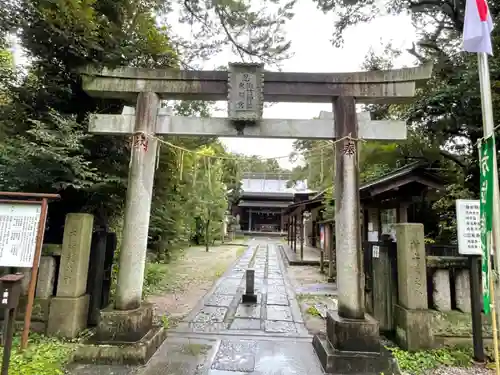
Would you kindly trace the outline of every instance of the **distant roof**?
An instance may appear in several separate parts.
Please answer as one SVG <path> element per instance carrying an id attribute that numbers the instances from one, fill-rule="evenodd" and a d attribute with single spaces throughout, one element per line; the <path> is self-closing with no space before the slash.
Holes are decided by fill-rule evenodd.
<path id="1" fill-rule="evenodd" d="M 293 201 L 284 201 L 286 202 L 278 201 L 249 201 L 241 200 L 238 205 L 240 207 L 268 207 L 281 208 L 285 208 L 289 206 L 289 205 L 293 203 Z"/>
<path id="2" fill-rule="evenodd" d="M 271 179 L 286 180 L 290 180 L 292 176 L 291 172 L 285 171 L 287 172 L 244 172 L 242 176 L 242 178 L 247 179 Z"/>
<path id="3" fill-rule="evenodd" d="M 307 180 L 298 181 L 291 187 L 287 187 L 288 179 L 264 178 L 242 178 L 242 186 L 243 194 L 248 193 L 269 193 L 302 194 L 314 193 L 315 191 L 308 189 L 307 184 Z"/>
<path id="4" fill-rule="evenodd" d="M 365 183 L 360 186 L 360 196 L 361 200 L 368 198 L 397 189 L 401 186 L 416 182 L 420 183 L 430 188 L 438 190 L 443 189 L 445 185 L 443 179 L 429 170 L 429 162 L 418 161 L 392 171 L 372 181 Z M 323 197 L 327 189 L 325 189 L 306 201 L 298 202 L 293 204 L 288 207 L 288 211 L 302 205 L 307 205 L 318 206 L 323 204 Z"/>

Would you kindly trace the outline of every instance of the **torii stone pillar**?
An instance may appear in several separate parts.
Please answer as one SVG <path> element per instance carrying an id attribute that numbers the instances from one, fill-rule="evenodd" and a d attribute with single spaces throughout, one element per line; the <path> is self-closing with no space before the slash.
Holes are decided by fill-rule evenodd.
<path id="1" fill-rule="evenodd" d="M 336 171 L 335 176 L 335 223 L 337 262 L 338 313 L 342 317 L 353 319 L 365 319 L 363 253 L 361 246 L 359 183 L 358 142 L 350 139 L 345 139 L 335 144 Z M 349 136 L 354 139 L 358 139 L 358 128 L 355 101 L 353 97 L 337 97 L 333 102 L 335 132 L 341 138 Z"/>
<path id="2" fill-rule="evenodd" d="M 143 92 L 138 95 L 135 117 L 135 123 L 130 165 L 126 199 L 122 244 L 120 252 L 115 308 L 119 310 L 130 310 L 138 308 L 141 304 L 149 225 L 152 195 L 157 152 L 157 140 L 146 136 L 146 134 L 154 134 L 156 129 L 156 123 L 160 100 L 157 94 L 150 92 Z"/>

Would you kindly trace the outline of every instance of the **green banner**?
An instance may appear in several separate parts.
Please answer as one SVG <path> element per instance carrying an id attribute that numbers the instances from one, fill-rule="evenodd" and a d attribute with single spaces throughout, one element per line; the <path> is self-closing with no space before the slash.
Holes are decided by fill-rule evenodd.
<path id="1" fill-rule="evenodd" d="M 491 256 L 491 245 L 493 208 L 493 162 L 495 157 L 493 152 L 494 146 L 494 137 L 491 136 L 483 140 L 480 150 L 480 212 L 481 234 L 482 258 L 482 273 L 483 295 L 484 310 L 485 314 L 490 314 L 490 304 L 489 277 L 490 277 L 488 264 Z"/>

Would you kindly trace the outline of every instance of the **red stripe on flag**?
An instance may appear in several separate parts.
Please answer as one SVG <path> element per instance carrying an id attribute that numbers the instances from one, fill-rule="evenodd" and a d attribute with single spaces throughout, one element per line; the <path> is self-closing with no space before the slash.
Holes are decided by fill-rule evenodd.
<path id="1" fill-rule="evenodd" d="M 488 13 L 488 7 L 486 1 L 487 0 L 476 0 L 476 3 L 481 22 L 485 22 L 487 21 Z"/>

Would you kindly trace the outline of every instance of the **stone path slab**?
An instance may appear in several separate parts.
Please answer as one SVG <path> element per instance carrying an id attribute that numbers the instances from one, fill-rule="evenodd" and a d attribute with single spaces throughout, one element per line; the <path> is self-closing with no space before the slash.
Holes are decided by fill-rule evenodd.
<path id="1" fill-rule="evenodd" d="M 234 335 L 246 335 L 248 330 L 259 331 L 264 335 L 273 335 L 277 334 L 303 337 L 308 335 L 304 326 L 297 330 L 297 325 L 303 325 L 303 321 L 294 291 L 285 273 L 284 264 L 281 257 L 280 244 L 269 240 L 259 240 L 251 242 L 246 252 L 221 278 L 198 306 L 174 331 L 179 332 L 211 332 L 230 333 Z M 245 271 L 249 268 L 254 269 L 255 275 L 254 286 L 258 299 L 256 304 L 242 304 L 242 296 L 245 291 Z"/>
<path id="2" fill-rule="evenodd" d="M 270 375 L 295 375 L 299 374 L 316 375 L 324 374 L 312 346 L 312 338 L 305 327 L 294 290 L 287 277 L 279 248 L 279 242 L 263 239 L 250 242 L 246 252 L 220 279 L 192 312 L 174 329 L 169 330 L 169 336 L 147 365 L 138 367 L 102 366 L 86 366 L 72 367 L 71 375 Z M 245 290 L 245 272 L 246 268 L 253 268 L 255 272 L 255 285 L 257 292 L 257 304 L 245 304 L 240 301 Z"/>

